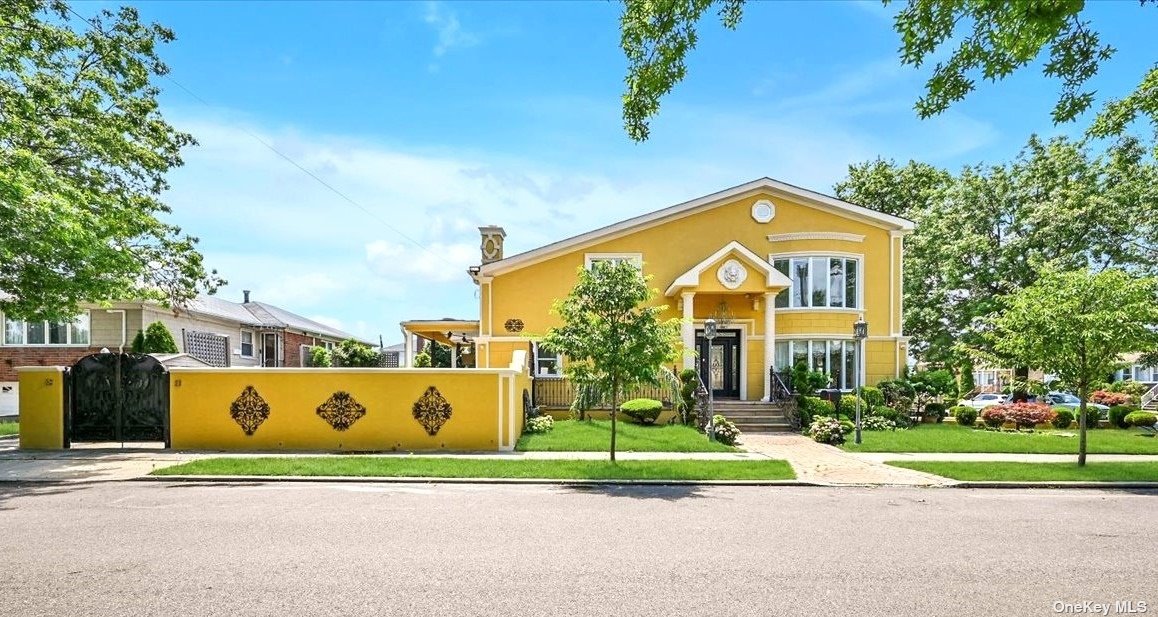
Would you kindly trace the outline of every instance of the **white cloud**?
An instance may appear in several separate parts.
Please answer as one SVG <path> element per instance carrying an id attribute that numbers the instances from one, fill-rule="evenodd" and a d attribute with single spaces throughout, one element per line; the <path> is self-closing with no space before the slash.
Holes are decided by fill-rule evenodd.
<path id="1" fill-rule="evenodd" d="M 425 22 L 433 27 L 437 36 L 437 42 L 432 51 L 435 57 L 440 57 L 455 48 L 469 47 L 478 44 L 481 39 L 478 35 L 467 31 L 463 28 L 456 13 L 446 7 L 441 2 L 431 1 L 426 3 L 426 11 L 423 18 Z M 431 65 L 436 69 L 438 65 Z"/>

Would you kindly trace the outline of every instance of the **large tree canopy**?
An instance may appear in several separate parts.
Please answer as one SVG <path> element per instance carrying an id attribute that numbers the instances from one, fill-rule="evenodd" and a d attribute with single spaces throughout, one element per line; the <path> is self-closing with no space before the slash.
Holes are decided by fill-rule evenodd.
<path id="1" fill-rule="evenodd" d="M 1087 83 L 1115 50 L 1104 43 L 1083 13 L 1086 4 L 1081 0 L 1042 1 L 1036 0 L 908 0 L 896 15 L 894 26 L 900 38 L 900 63 L 920 67 L 932 58 L 946 57 L 935 65 L 924 94 L 915 104 L 916 111 L 923 119 L 942 112 L 974 91 L 978 77 L 995 82 L 1042 58 L 1044 74 L 1061 81 L 1061 92 L 1052 114 L 1056 123 L 1071 121 L 1090 108 L 1095 98 Z M 658 112 L 660 99 L 686 76 L 685 56 L 698 42 L 697 30 L 702 19 L 716 8 L 723 26 L 733 30 L 740 21 L 746 0 L 626 0 L 621 20 L 621 46 L 629 62 L 622 108 L 626 132 L 636 142 L 649 138 L 648 120 Z M 1090 129 L 1095 136 L 1121 135 L 1135 119 L 1148 118 L 1158 129 L 1158 63 L 1143 75 L 1137 87 L 1119 98 L 1107 100 Z M 1156 0 L 1140 0 L 1140 6 Z"/>
<path id="2" fill-rule="evenodd" d="M 173 33 L 157 24 L 140 24 L 135 9 L 103 10 L 87 20 L 76 16 L 64 1 L 3 0 L 0 8 L 0 228 L 0 310 L 23 318 L 71 318 L 81 302 L 133 297 L 148 297 L 179 304 L 195 295 L 200 287 L 212 291 L 223 281 L 206 272 L 194 238 L 159 218 L 170 210 L 158 197 L 168 187 L 164 174 L 181 164 L 180 149 L 195 141 L 166 122 L 159 112 L 155 79 L 169 70 L 157 55 L 157 47 L 174 39 Z"/>
<path id="3" fill-rule="evenodd" d="M 912 337 L 911 352 L 922 361 L 956 366 L 968 360 L 956 343 L 983 347 L 985 342 L 972 339 L 975 321 L 998 312 L 1001 297 L 1034 283 L 1039 275 L 1035 264 L 1050 262 L 1067 269 L 1092 269 L 1122 268 L 1142 275 L 1158 271 L 1158 225 L 1153 218 L 1153 204 L 1158 202 L 1158 168 L 1138 141 L 1124 138 L 1101 155 L 1094 155 L 1084 144 L 1061 138 L 1045 142 L 1033 137 L 1014 162 L 1004 165 L 967 167 L 955 175 L 914 161 L 902 166 L 889 161 L 877 160 L 850 167 L 848 178 L 836 185 L 836 194 L 844 199 L 915 220 L 916 232 L 906 240 L 904 277 L 905 332 Z"/>

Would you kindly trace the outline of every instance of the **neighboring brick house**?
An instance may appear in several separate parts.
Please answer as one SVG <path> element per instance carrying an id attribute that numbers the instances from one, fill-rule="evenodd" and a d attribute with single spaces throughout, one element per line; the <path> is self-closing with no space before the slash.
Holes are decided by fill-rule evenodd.
<path id="1" fill-rule="evenodd" d="M 0 313 L 0 415 L 13 414 L 16 404 L 16 367 L 43 365 L 70 366 L 83 356 L 98 352 L 103 348 L 128 350 L 135 335 L 155 321 L 161 321 L 170 331 L 180 351 L 215 366 L 305 366 L 306 358 L 303 349 L 316 345 L 331 347 L 342 340 L 357 337 L 269 304 L 250 300 L 246 290 L 243 302 L 239 303 L 212 296 L 197 297 L 182 308 L 168 308 L 149 302 L 116 302 L 108 306 L 86 305 L 83 313 L 73 323 L 27 322 L 8 319 Z"/>

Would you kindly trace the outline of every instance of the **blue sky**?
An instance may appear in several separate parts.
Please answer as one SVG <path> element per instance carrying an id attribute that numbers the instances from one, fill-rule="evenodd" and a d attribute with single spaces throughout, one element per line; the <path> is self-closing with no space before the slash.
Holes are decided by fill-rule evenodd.
<path id="1" fill-rule="evenodd" d="M 477 317 L 477 298 L 464 268 L 478 262 L 478 225 L 505 226 L 509 254 L 766 175 L 828 193 L 851 164 L 879 156 L 951 167 L 1010 159 L 1031 134 L 1077 133 L 1076 126 L 1054 127 L 1048 118 L 1059 86 L 1033 69 L 999 84 L 989 84 L 941 117 L 922 121 L 911 110 L 929 70 L 900 67 L 889 11 L 875 2 L 750 3 L 738 31 L 726 31 L 713 19 L 704 23 L 699 48 L 691 53 L 688 78 L 664 102 L 648 143 L 634 144 L 623 133 L 619 107 L 625 63 L 618 46 L 618 4 L 606 2 L 414 3 L 153 2 L 138 5 L 142 17 L 173 28 L 179 38 L 161 51 L 174 79 L 196 96 L 162 80 L 164 114 L 201 143 L 185 152 L 185 166 L 171 174 L 173 219 L 200 239 L 207 262 L 231 282 L 218 294 L 238 301 L 244 288 L 264 300 L 386 344 L 402 340 L 397 323 L 408 318 Z M 1154 60 L 1150 36 L 1158 30 L 1158 10 L 1139 9 L 1136 2 L 1093 3 L 1088 13 L 1105 39 L 1120 51 L 1093 82 L 1101 95 L 1119 95 L 1131 89 Z M 263 140 L 357 203 L 351 204 L 268 149 Z"/>

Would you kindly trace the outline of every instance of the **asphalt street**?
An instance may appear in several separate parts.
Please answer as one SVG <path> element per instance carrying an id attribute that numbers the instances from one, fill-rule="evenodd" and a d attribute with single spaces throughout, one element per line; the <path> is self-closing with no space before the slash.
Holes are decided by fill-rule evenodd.
<path id="1" fill-rule="evenodd" d="M 0 614 L 21 616 L 332 615 L 988 615 L 1058 615 L 1056 603 L 1111 602 L 1142 601 L 1158 613 L 1158 541 L 1153 530 L 1158 493 L 1115 491 L 1025 491 L 897 488 L 588 487 L 283 483 L 228 485 L 219 484 L 114 482 L 84 485 L 0 484 Z"/>

